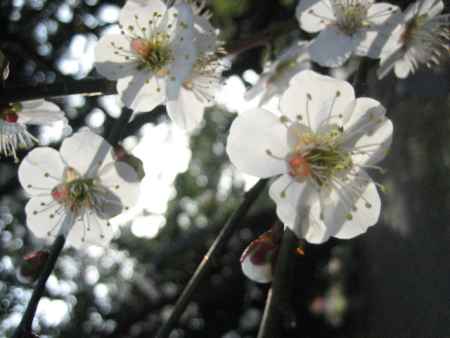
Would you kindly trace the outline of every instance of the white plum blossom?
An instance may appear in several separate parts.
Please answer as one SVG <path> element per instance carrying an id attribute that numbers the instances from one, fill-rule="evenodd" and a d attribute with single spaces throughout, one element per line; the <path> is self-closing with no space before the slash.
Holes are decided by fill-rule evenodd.
<path id="1" fill-rule="evenodd" d="M 196 59 L 196 50 L 193 40 L 193 15 L 191 7 L 185 3 L 180 3 L 170 7 L 160 0 L 128 0 L 120 12 L 119 23 L 121 34 L 109 34 L 102 37 L 96 48 L 96 61 L 95 65 L 98 72 L 110 80 L 117 80 L 117 90 L 122 101 L 126 106 L 137 112 L 151 111 L 157 106 L 177 98 L 181 86 L 191 72 L 194 63 Z"/>
<path id="2" fill-rule="evenodd" d="M 352 55 L 365 56 L 378 59 L 380 52 L 377 42 L 381 28 L 387 29 L 386 25 L 400 9 L 395 6 L 385 2 L 376 3 L 372 0 L 300 0 L 296 12 L 297 18 L 302 29 L 310 33 L 321 33 L 311 42 L 310 49 L 311 59 L 321 65 L 327 67 L 341 67 Z"/>
<path id="3" fill-rule="evenodd" d="M 430 67 L 434 64 L 439 64 L 441 60 L 449 60 L 450 36 L 450 15 L 439 15 L 444 8 L 444 3 L 440 0 L 422 0 L 411 4 L 401 16 L 398 24 L 392 32 L 384 48 L 385 52 L 382 55 L 379 69 L 377 73 L 379 78 L 386 76 L 393 68 L 397 77 L 401 78 L 405 78 L 416 70 L 421 64 Z"/>
<path id="4" fill-rule="evenodd" d="M 366 168 L 382 169 L 374 165 L 386 155 L 392 139 L 393 126 L 390 120 L 385 117 L 385 108 L 378 102 L 369 98 L 355 98 L 353 87 L 347 82 L 318 74 L 306 69 L 292 79 L 289 87 L 280 99 L 281 116 L 277 116 L 266 110 L 259 108 L 240 114 L 232 123 L 227 144 L 227 152 L 233 164 L 240 170 L 248 174 L 262 178 L 277 177 L 270 187 L 269 195 L 275 201 L 277 214 L 281 221 L 299 237 L 311 243 L 322 243 L 330 237 L 351 238 L 363 233 L 378 221 L 381 205 L 376 183 L 366 174 Z"/>
<path id="5" fill-rule="evenodd" d="M 26 101 L 19 103 L 15 103 L 0 105 L 0 156 L 12 156 L 18 163 L 18 158 L 16 152 L 19 149 L 27 149 L 32 147 L 38 140 L 32 134 L 27 131 L 26 125 L 50 125 L 56 122 L 63 121 L 65 125 L 68 125 L 63 111 L 60 110 L 58 106 L 53 103 L 41 99 L 37 100 Z"/>
<path id="6" fill-rule="evenodd" d="M 214 105 L 215 94 L 220 89 L 222 72 L 228 67 L 227 63 L 222 58 L 225 53 L 222 47 L 223 42 L 218 39 L 219 31 L 213 28 L 209 20 L 211 15 L 205 8 L 205 2 L 190 1 L 193 13 L 194 42 L 197 52 L 197 58 L 189 75 L 183 82 L 177 97 L 173 100 L 167 101 L 167 113 L 177 126 L 188 131 L 195 129 L 201 123 L 206 108 Z"/>
<path id="7" fill-rule="evenodd" d="M 259 103 L 262 106 L 274 97 L 277 97 L 286 90 L 292 77 L 302 70 L 309 69 L 311 68 L 310 57 L 308 51 L 308 43 L 304 41 L 298 41 L 284 50 L 276 60 L 267 64 L 265 67 L 264 71 L 256 83 L 246 94 L 246 99 L 251 100 L 257 97 L 261 97 Z"/>
<path id="8" fill-rule="evenodd" d="M 60 234 L 67 235 L 67 243 L 75 247 L 80 247 L 86 244 L 93 244 L 105 246 L 110 242 L 114 234 L 110 219 L 127 210 L 135 204 L 139 194 L 139 182 L 136 172 L 126 163 L 114 160 L 112 147 L 100 136 L 86 128 L 65 139 L 62 144 L 59 152 L 52 148 L 46 147 L 39 147 L 30 152 L 21 163 L 18 174 L 20 182 L 23 188 L 31 197 L 25 208 L 27 219 L 27 225 L 34 235 L 40 238 L 52 238 Z"/>

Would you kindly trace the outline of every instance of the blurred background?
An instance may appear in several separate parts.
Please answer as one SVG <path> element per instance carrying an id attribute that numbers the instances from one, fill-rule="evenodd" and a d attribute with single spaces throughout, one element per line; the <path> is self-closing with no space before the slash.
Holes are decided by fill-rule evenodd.
<path id="1" fill-rule="evenodd" d="M 146 173 L 139 205 L 121 218 L 129 225 L 121 226 L 109 248 L 90 247 L 85 250 L 65 250 L 48 282 L 48 288 L 39 306 L 34 328 L 43 337 L 96 337 L 100 338 L 151 337 L 169 314 L 177 297 L 226 219 L 238 205 L 244 191 L 256 180 L 238 173 L 231 165 L 225 153 L 227 130 L 236 113 L 250 106 L 243 98 L 245 90 L 256 80 L 266 61 L 272 59 L 291 42 L 307 36 L 296 28 L 259 47 L 234 57 L 218 106 L 207 111 L 204 125 L 190 137 L 170 124 L 162 109 L 138 115 L 125 132 L 124 147 L 143 160 Z M 376 98 L 386 106 L 395 126 L 394 143 L 390 154 L 383 164 L 388 173 L 375 178 L 390 189 L 384 196 L 381 221 L 366 234 L 350 241 L 331 240 L 322 246 L 306 245 L 304 256 L 298 256 L 293 263 L 295 283 L 287 310 L 290 314 L 279 337 L 414 338 L 450 338 L 450 99 L 450 68 L 448 64 L 432 71 L 423 70 L 401 82 L 392 76 L 377 82 L 373 66 L 367 74 L 368 96 Z M 119 11 L 124 1 L 102 0 L 1 0 L 0 5 L 0 47 L 10 62 L 11 74 L 3 86 L 11 88 L 57 83 L 75 79 L 100 78 L 93 68 L 95 44 L 101 34 L 115 29 Z M 213 272 L 202 284 L 171 338 L 256 338 L 268 286 L 254 283 L 241 274 L 239 258 L 244 248 L 275 221 L 274 206 L 265 192 L 259 199 L 214 266 Z M 17 180 L 17 165 L 11 159 L 0 159 L 0 336 L 8 336 L 17 325 L 33 288 L 19 281 L 16 273 L 25 254 L 46 247 L 46 243 L 34 237 L 26 228 L 24 209 L 27 199 Z M 221 29 L 221 38 L 228 42 L 248 39 L 265 29 L 292 24 L 297 0 L 211 0 L 207 3 L 215 26 Z M 67 112 L 73 131 L 85 125 L 106 135 L 120 112 L 115 96 L 74 96 L 51 99 Z M 58 148 L 62 135 L 62 125 L 31 130 L 43 144 Z M 390 1 L 404 8 L 409 1 Z M 339 76 L 349 75 L 343 69 Z"/>

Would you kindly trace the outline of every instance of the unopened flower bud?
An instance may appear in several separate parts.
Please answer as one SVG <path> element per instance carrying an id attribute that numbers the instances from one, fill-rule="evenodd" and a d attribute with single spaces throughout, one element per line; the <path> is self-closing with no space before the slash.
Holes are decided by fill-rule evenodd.
<path id="1" fill-rule="evenodd" d="M 275 225 L 272 229 L 263 234 L 249 244 L 242 254 L 241 259 L 242 270 L 247 277 L 259 283 L 266 283 L 271 282 L 273 269 L 277 259 L 280 246 L 282 232 L 283 228 Z"/>
<path id="2" fill-rule="evenodd" d="M 0 77 L 2 81 L 4 81 L 8 78 L 10 70 L 9 66 L 9 62 L 4 54 L 0 51 Z"/>
<path id="3" fill-rule="evenodd" d="M 50 252 L 43 250 L 39 250 L 31 253 L 25 256 L 24 257 L 17 276 L 20 281 L 24 283 L 34 283 L 37 279 L 42 271 L 43 268 L 47 261 Z"/>

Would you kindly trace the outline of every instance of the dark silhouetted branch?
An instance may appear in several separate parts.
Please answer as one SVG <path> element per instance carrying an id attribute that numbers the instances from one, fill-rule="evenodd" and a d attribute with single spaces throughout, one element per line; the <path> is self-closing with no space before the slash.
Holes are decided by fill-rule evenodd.
<path id="1" fill-rule="evenodd" d="M 168 337 L 170 333 L 175 327 L 179 319 L 192 299 L 194 293 L 210 270 L 213 262 L 236 229 L 242 224 L 244 218 L 253 204 L 264 189 L 267 183 L 267 180 L 260 180 L 255 186 L 246 193 L 242 202 L 238 209 L 233 214 L 226 223 L 210 248 L 197 268 L 178 300 L 170 316 L 157 333 L 156 338 L 163 338 Z"/>
<path id="2" fill-rule="evenodd" d="M 273 278 L 272 286 L 268 293 L 262 322 L 259 329 L 258 338 L 269 338 L 282 337 L 282 324 L 289 313 L 291 292 L 293 283 L 293 260 L 296 259 L 296 251 L 299 241 L 295 234 L 290 229 L 286 229 L 284 233 L 279 254 L 276 263 L 275 272 Z"/>
<path id="3" fill-rule="evenodd" d="M 109 81 L 105 79 L 85 79 L 81 80 L 65 80 L 60 82 L 56 82 L 52 84 L 40 84 L 36 86 L 28 87 L 8 87 L 0 89 L 0 104 L 36 99 L 63 96 L 79 94 L 84 95 L 108 95 L 117 93 L 115 82 Z"/>

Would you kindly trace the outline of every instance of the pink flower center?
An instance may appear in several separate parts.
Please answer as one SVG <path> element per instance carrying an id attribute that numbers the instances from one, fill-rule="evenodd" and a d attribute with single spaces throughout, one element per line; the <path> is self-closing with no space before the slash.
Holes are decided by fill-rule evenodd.
<path id="1" fill-rule="evenodd" d="M 291 157 L 289 161 L 288 161 L 290 168 L 289 174 L 294 177 L 304 178 L 310 176 L 311 174 L 311 170 L 310 166 L 308 162 L 303 156 L 299 154 L 296 154 Z"/>
<path id="2" fill-rule="evenodd" d="M 68 199 L 69 195 L 69 190 L 66 184 L 59 184 L 52 190 L 51 194 L 54 200 L 60 203 L 62 203 Z"/>
<path id="3" fill-rule="evenodd" d="M 139 39 L 133 39 L 131 42 L 131 48 L 135 53 L 139 55 L 145 59 L 151 52 L 151 48 L 150 44 L 146 40 L 138 38 Z"/>
<path id="4" fill-rule="evenodd" d="M 9 104 L 5 105 L 0 105 L 0 118 L 9 123 L 16 123 L 18 119 L 17 111 L 21 110 L 20 109 L 17 104 Z"/>

